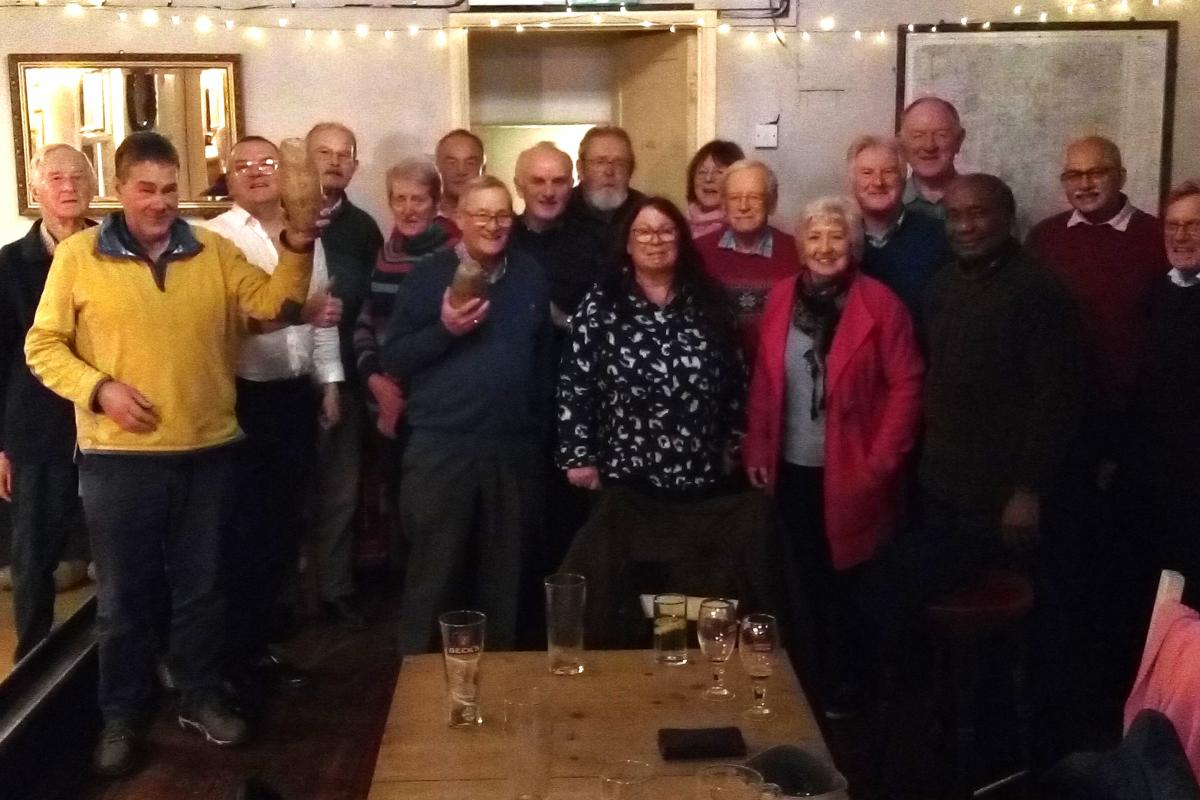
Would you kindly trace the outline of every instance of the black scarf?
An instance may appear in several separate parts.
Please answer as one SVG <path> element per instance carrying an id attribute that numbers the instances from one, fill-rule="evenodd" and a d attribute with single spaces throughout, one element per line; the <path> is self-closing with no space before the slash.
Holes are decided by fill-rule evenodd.
<path id="1" fill-rule="evenodd" d="M 810 410 L 812 420 L 817 419 L 826 406 L 825 387 L 826 362 L 846 300 L 853 273 L 847 270 L 835 280 L 829 283 L 818 285 L 813 281 L 811 272 L 805 271 L 798 276 L 792 313 L 792 325 L 813 340 L 813 349 L 803 354 L 813 382 L 813 393 Z"/>

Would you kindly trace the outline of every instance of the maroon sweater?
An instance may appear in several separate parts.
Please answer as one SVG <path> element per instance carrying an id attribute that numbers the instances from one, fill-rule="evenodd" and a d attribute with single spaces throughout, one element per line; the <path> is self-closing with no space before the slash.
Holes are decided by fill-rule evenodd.
<path id="1" fill-rule="evenodd" d="M 737 316 L 746 364 L 753 365 L 758 343 L 758 328 L 768 292 L 778 282 L 798 273 L 800 266 L 794 237 L 773 227 L 769 227 L 773 237 L 772 254 L 770 258 L 755 254 L 742 253 L 719 246 L 725 228 L 695 239 L 695 244 L 702 257 L 706 272 L 724 288 Z"/>
<path id="2" fill-rule="evenodd" d="M 1060 278 L 1079 308 L 1094 390 L 1098 392 L 1097 399 L 1104 411 L 1119 411 L 1125 406 L 1139 370 L 1139 361 L 1148 327 L 1154 289 L 1170 268 L 1166 258 L 1161 224 L 1157 218 L 1135 209 L 1126 230 L 1121 232 L 1108 225 L 1081 224 L 1068 228 L 1067 224 L 1072 212 L 1064 212 L 1041 221 L 1030 232 L 1027 242 L 1029 249 Z"/>

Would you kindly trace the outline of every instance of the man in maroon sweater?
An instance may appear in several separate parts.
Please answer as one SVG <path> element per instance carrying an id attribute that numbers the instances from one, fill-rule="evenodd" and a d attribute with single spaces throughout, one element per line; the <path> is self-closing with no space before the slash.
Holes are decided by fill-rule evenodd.
<path id="1" fill-rule="evenodd" d="M 796 274 L 800 269 L 796 243 L 793 236 L 768 224 L 769 217 L 775 210 L 778 198 L 778 181 L 772 170 L 761 161 L 739 160 L 727 168 L 721 188 L 721 201 L 728 222 L 722 229 L 696 239 L 695 244 L 702 257 L 706 272 L 723 287 L 737 316 L 746 366 L 752 369 L 757 348 L 758 326 L 767 294 L 775 283 Z"/>
<path id="2" fill-rule="evenodd" d="M 1062 481 L 1046 504 L 1047 529 L 1053 531 L 1055 574 L 1071 623 L 1079 638 L 1075 645 L 1083 663 L 1101 664 L 1082 679 L 1080 688 L 1095 719 L 1106 721 L 1116 716 L 1130 676 L 1123 674 L 1121 658 L 1100 657 L 1117 646 L 1117 629 L 1127 627 L 1121 607 L 1131 604 L 1123 589 L 1130 577 L 1125 566 L 1138 535 L 1113 523 L 1117 504 L 1109 486 L 1129 421 L 1129 407 L 1150 325 L 1151 299 L 1168 271 L 1161 224 L 1156 218 L 1134 207 L 1122 191 L 1126 177 L 1118 147 L 1106 138 L 1091 135 L 1068 145 L 1060 178 L 1071 210 L 1047 218 L 1033 228 L 1026 244 L 1061 280 L 1079 307 L 1089 386 L 1080 435 L 1067 455 Z"/>

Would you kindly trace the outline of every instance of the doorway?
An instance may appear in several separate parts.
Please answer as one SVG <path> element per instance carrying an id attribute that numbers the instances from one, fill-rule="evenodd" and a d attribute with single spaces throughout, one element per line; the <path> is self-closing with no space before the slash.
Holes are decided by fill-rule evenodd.
<path id="1" fill-rule="evenodd" d="M 636 166 L 631 185 L 648 194 L 663 194 L 683 208 L 686 204 L 686 164 L 699 145 L 711 139 L 716 120 L 713 98 L 715 42 L 693 14 L 688 26 L 664 23 L 651 30 L 622 26 L 517 32 L 511 29 L 476 28 L 460 45 L 458 126 L 469 128 L 484 140 L 489 172 L 511 186 L 517 154 L 540 141 L 552 141 L 575 160 L 582 135 L 594 124 L 614 124 L 627 129 L 633 141 Z"/>

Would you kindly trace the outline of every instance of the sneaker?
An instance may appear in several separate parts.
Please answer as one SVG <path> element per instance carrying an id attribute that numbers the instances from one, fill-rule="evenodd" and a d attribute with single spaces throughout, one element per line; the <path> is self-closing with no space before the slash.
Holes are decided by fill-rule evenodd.
<path id="1" fill-rule="evenodd" d="M 244 719 L 216 699 L 207 699 L 202 701 L 185 703 L 181 708 L 178 717 L 178 722 L 181 728 L 194 730 L 203 735 L 209 742 L 223 746 L 237 745 L 245 742 L 249 737 L 249 727 Z"/>
<path id="2" fill-rule="evenodd" d="M 135 770 L 140 765 L 143 741 L 143 731 L 126 719 L 106 720 L 93 755 L 92 765 L 95 772 L 101 776 L 114 777 L 125 775 Z"/>

